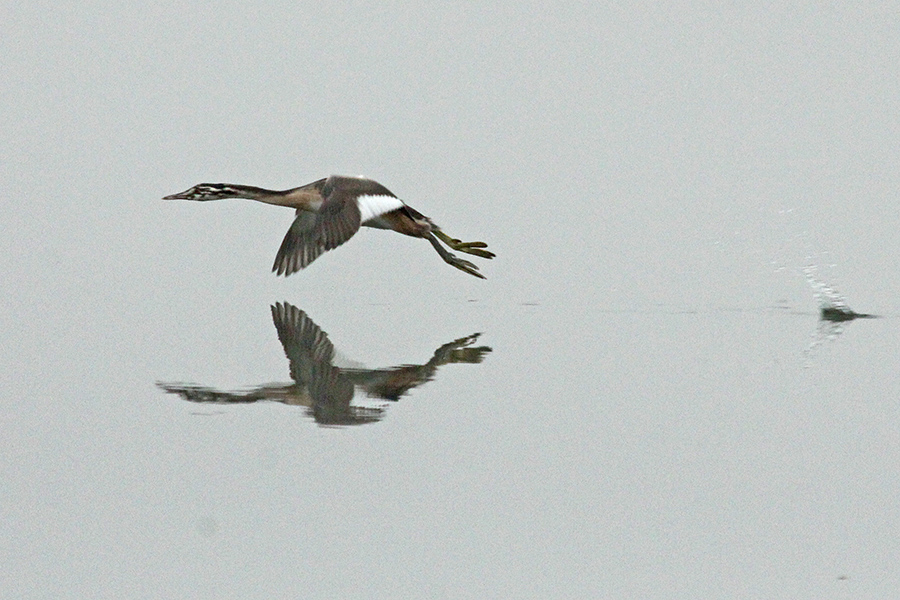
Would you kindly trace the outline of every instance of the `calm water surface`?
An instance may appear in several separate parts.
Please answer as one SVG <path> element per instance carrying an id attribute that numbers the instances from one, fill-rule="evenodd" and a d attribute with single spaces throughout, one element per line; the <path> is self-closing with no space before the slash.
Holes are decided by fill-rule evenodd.
<path id="1" fill-rule="evenodd" d="M 716 596 L 722 585 L 743 594 L 801 595 L 812 588 L 834 598 L 883 580 L 894 557 L 896 482 L 886 474 L 898 456 L 896 359 L 886 343 L 897 338 L 896 320 L 887 318 L 832 325 L 792 306 L 706 309 L 682 307 L 596 310 L 592 317 L 545 304 L 503 304 L 496 300 L 441 304 L 446 328 L 428 328 L 429 314 L 405 315 L 400 328 L 393 306 L 354 305 L 351 326 L 344 308 L 306 312 L 290 304 L 202 296 L 204 318 L 150 303 L 127 312 L 152 315 L 133 329 L 114 325 L 122 316 L 101 307 L 75 316 L 50 313 L 47 328 L 30 329 L 42 346 L 43 364 L 22 364 L 6 389 L 7 462 L 4 471 L 4 587 L 15 597 L 159 596 L 246 597 L 281 595 L 376 597 L 434 594 L 451 597 L 624 596 Z M 355 353 L 370 354 L 378 367 L 363 367 Z"/>

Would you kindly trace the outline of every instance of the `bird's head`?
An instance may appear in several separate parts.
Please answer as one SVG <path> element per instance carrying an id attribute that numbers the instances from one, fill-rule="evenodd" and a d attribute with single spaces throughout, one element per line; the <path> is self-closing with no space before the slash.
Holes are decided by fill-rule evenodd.
<path id="1" fill-rule="evenodd" d="M 162 199 L 167 200 L 183 199 L 197 201 L 205 201 L 229 198 L 239 198 L 246 197 L 245 190 L 240 186 L 235 186 L 230 184 L 214 183 L 201 183 L 190 188 L 183 192 L 166 196 Z"/>

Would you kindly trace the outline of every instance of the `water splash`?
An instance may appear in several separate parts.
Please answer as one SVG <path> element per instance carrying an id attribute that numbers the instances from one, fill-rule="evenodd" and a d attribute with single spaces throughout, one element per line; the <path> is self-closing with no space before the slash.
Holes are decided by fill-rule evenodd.
<path id="1" fill-rule="evenodd" d="M 832 286 L 825 283 L 817 277 L 817 265 L 809 264 L 802 269 L 807 281 L 813 289 L 815 297 L 819 307 L 821 321 L 842 322 L 860 318 L 875 318 L 876 315 L 858 313 L 851 309 L 843 296 Z"/>
<path id="2" fill-rule="evenodd" d="M 805 355 L 804 368 L 811 367 L 818 348 L 827 342 L 831 342 L 838 338 L 843 332 L 842 322 L 854 318 L 832 319 L 828 315 L 850 315 L 854 314 L 847 303 L 845 298 L 832 286 L 818 278 L 818 266 L 810 261 L 802 270 L 803 275 L 813 291 L 820 313 L 820 319 L 810 342 L 804 354 Z"/>
<path id="3" fill-rule="evenodd" d="M 818 271 L 818 266 L 814 264 L 808 264 L 801 270 L 812 289 L 820 311 L 824 314 L 827 312 L 836 312 L 849 314 L 853 312 L 847 303 L 845 298 L 832 286 L 827 284 L 817 277 Z"/>
<path id="4" fill-rule="evenodd" d="M 845 322 L 861 318 L 876 318 L 876 315 L 855 312 L 849 307 L 844 296 L 832 286 L 817 278 L 818 268 L 814 263 L 809 263 L 803 269 L 803 273 L 807 281 L 812 288 L 820 311 L 820 318 L 812 340 L 805 352 L 806 360 L 804 366 L 811 367 L 816 349 L 826 342 L 833 341 L 842 334 Z"/>

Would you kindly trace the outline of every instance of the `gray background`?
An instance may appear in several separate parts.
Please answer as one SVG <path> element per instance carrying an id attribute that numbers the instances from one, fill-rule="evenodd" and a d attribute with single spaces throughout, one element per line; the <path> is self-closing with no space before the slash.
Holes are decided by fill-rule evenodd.
<path id="1" fill-rule="evenodd" d="M 0 594 L 5 598 L 424 598 L 888 598 L 900 590 L 897 302 L 900 15 L 892 3 L 753 3 L 752 7 L 535 2 L 426 4 L 198 3 L 5 3 L 0 98 L 0 188 L 5 199 L 0 247 L 0 437 Z M 274 404 L 205 408 L 160 392 L 156 381 L 184 381 L 230 390 L 290 378 L 268 306 L 284 299 L 306 311 L 344 354 L 374 367 L 426 361 L 437 346 L 476 331 L 493 351 L 480 366 L 451 366 L 389 408 L 382 423 L 347 429 L 318 428 L 300 408 Z M 456 237 L 485 240 L 499 256 L 480 263 L 486 282 L 447 267 L 423 241 L 369 229 L 288 280 L 268 272 L 292 212 L 239 200 L 200 204 L 159 200 L 203 180 L 289 188 L 332 173 L 372 176 Z M 833 329 L 817 323 L 817 299 L 807 275 L 845 293 L 854 308 L 886 317 Z"/>

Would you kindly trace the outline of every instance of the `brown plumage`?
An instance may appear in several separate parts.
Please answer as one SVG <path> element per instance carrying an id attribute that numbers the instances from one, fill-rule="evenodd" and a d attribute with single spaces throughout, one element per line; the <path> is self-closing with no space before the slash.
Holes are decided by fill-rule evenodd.
<path id="1" fill-rule="evenodd" d="M 351 238 L 362 226 L 392 230 L 405 235 L 427 239 L 445 262 L 476 277 L 483 278 L 475 264 L 456 256 L 443 247 L 441 242 L 454 250 L 489 259 L 495 256 L 483 242 L 463 242 L 447 235 L 427 217 L 405 204 L 379 182 L 365 178 L 333 175 L 300 187 L 279 191 L 243 185 L 203 183 L 177 194 L 166 196 L 166 200 L 179 199 L 203 201 L 231 198 L 243 198 L 296 209 L 296 216 L 279 249 L 273 267 L 275 274 L 287 276 L 306 267 L 323 253 L 339 246 Z"/>

